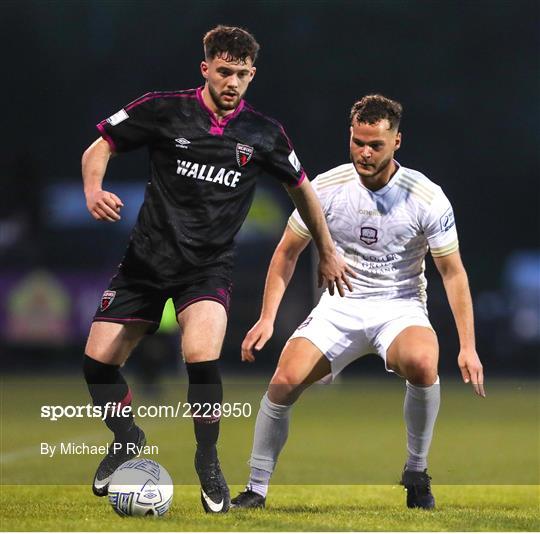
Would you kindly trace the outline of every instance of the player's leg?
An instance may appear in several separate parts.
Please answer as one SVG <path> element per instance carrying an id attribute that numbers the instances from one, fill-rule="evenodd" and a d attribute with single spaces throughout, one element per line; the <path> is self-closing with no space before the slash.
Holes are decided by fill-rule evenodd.
<path id="1" fill-rule="evenodd" d="M 366 333 L 364 324 L 362 303 L 354 300 L 336 298 L 325 293 L 305 321 L 300 324 L 284 348 L 266 395 L 262 399 L 256 422 L 253 450 L 250 461 L 251 471 L 248 486 L 232 503 L 239 507 L 248 508 L 264 506 L 269 481 L 287 437 L 291 407 L 305 389 L 310 385 L 326 378 L 331 373 L 334 377 L 350 363 L 373 350 Z"/>
<path id="2" fill-rule="evenodd" d="M 131 392 L 120 370 L 129 355 L 148 329 L 148 324 L 131 324 L 127 325 L 107 322 L 93 322 L 85 350 L 83 370 L 93 404 L 101 407 L 105 415 L 104 422 L 114 434 L 114 441 L 109 453 L 101 462 L 94 477 L 93 490 L 96 495 L 103 496 L 107 494 L 109 480 L 116 468 L 131 457 L 127 445 L 133 443 L 139 446 L 144 445 L 145 441 L 144 433 L 136 426 L 131 413 L 126 416 L 118 416 L 118 411 L 112 408 L 131 406 Z"/>
<path id="3" fill-rule="evenodd" d="M 120 404 L 124 409 L 131 405 L 131 392 L 120 370 L 132 351 L 144 335 L 155 332 L 158 328 L 165 300 L 161 292 L 141 279 L 129 275 L 139 272 L 135 269 L 129 270 L 124 261 L 123 266 L 105 291 L 95 315 L 85 350 L 84 365 L 84 374 L 93 402 L 103 408 Z M 126 416 L 110 415 L 108 407 L 105 423 L 114 432 L 114 442 L 107 455 L 100 464 L 94 477 L 93 490 L 96 495 L 102 496 L 107 494 L 109 480 L 113 472 L 120 464 L 134 456 L 127 444 L 134 443 L 140 446 L 145 444 L 145 434 L 135 425 L 132 414 Z"/>
<path id="4" fill-rule="evenodd" d="M 181 343 L 181 350 L 185 362 L 189 380 L 188 395 L 188 400 L 193 410 L 199 406 L 221 404 L 223 396 L 222 382 L 218 362 L 222 347 L 227 324 L 227 313 L 222 305 L 213 301 L 202 301 L 192 304 L 178 315 L 178 319 L 182 334 Z M 193 417 L 195 435 L 198 446 L 204 449 L 215 447 L 218 439 L 220 418 L 218 416 L 200 417 Z M 197 412 L 204 412 L 204 409 L 198 409 Z"/>
<path id="5" fill-rule="evenodd" d="M 298 337 L 287 342 L 282 353 L 266 394 L 262 398 L 255 426 L 253 446 L 250 461 L 251 468 L 249 481 L 245 491 L 239 494 L 232 502 L 233 506 L 241 508 L 253 508 L 264 507 L 270 479 L 275 468 L 279 455 L 287 441 L 291 408 L 302 392 L 312 384 L 325 377 L 331 372 L 330 362 L 323 354 L 309 339 Z"/>
<path id="6" fill-rule="evenodd" d="M 407 503 L 409 507 L 433 508 L 434 500 L 430 488 L 430 479 L 427 473 L 427 459 L 440 403 L 440 387 L 437 373 L 438 357 L 438 344 L 436 334 L 431 328 L 420 326 L 409 326 L 396 336 L 387 350 L 386 357 L 387 367 L 407 379 L 404 407 L 404 416 L 406 425 L 408 454 L 402 481 L 407 490 Z"/>
<path id="7" fill-rule="evenodd" d="M 177 315 L 182 334 L 181 348 L 188 375 L 188 401 L 192 408 L 194 430 L 197 446 L 195 465 L 201 484 L 201 501 L 205 510 L 211 513 L 227 511 L 230 505 L 229 491 L 220 467 L 216 447 L 219 435 L 220 417 L 220 409 L 223 398 L 223 387 L 218 362 L 220 355 L 227 324 L 227 311 L 222 303 L 211 300 L 200 300 L 189 305 Z M 211 415 L 205 417 L 201 415 L 209 410 Z M 214 406 L 219 407 L 216 412 Z"/>

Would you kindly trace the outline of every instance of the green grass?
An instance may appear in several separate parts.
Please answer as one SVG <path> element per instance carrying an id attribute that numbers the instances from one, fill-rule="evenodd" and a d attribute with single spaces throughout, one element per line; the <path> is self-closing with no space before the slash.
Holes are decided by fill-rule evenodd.
<path id="1" fill-rule="evenodd" d="M 151 445 L 159 445 L 159 454 L 152 457 L 167 468 L 176 484 L 174 504 L 167 516 L 159 520 L 118 518 L 105 500 L 93 497 L 88 484 L 100 458 L 92 455 L 44 457 L 40 453 L 40 443 L 79 442 L 104 445 L 111 437 L 99 419 L 66 419 L 54 423 L 39 417 L 42 404 L 81 405 L 88 403 L 87 393 L 79 378 L 65 378 L 62 383 L 25 378 L 23 383 L 12 378 L 2 380 L 2 410 L 0 422 L 1 467 L 1 530 L 130 531 L 296 531 L 339 530 L 522 531 L 539 530 L 539 410 L 537 382 L 491 382 L 486 400 L 474 397 L 470 387 L 457 383 L 443 383 L 442 404 L 430 455 L 430 467 L 438 508 L 433 512 L 406 510 L 404 491 L 397 484 L 405 457 L 405 436 L 402 417 L 403 384 L 393 376 L 382 381 L 350 380 L 336 386 L 316 387 L 306 393 L 293 410 L 289 439 L 275 472 L 266 511 L 235 512 L 222 516 L 205 516 L 200 505 L 193 464 L 194 451 L 192 421 L 183 418 L 139 420 Z M 260 398 L 265 390 L 265 380 L 241 384 L 226 381 L 225 401 L 251 403 L 253 413 L 250 418 L 223 419 L 220 441 L 220 460 L 234 494 L 246 483 L 254 422 Z M 186 397 L 185 384 L 167 384 L 159 400 L 146 398 L 134 385 L 135 404 L 173 404 Z"/>
<path id="2" fill-rule="evenodd" d="M 534 531 L 540 530 L 538 487 L 528 486 L 434 486 L 438 508 L 433 511 L 408 510 L 404 504 L 404 491 L 399 486 L 274 486 L 269 495 L 267 508 L 263 510 L 243 511 L 233 510 L 225 515 L 205 515 L 199 501 L 198 488 L 194 486 L 176 486 L 173 506 L 167 515 L 161 518 L 120 518 L 113 512 L 106 499 L 99 499 L 91 495 L 89 486 L 3 486 L 0 498 L 2 512 L 1 527 L 3 531 L 254 531 Z"/>

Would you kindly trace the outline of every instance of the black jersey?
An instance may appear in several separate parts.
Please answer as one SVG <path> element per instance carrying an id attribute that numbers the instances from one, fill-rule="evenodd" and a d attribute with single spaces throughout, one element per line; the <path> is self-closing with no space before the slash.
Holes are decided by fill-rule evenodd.
<path id="1" fill-rule="evenodd" d="M 146 146 L 150 156 L 150 179 L 146 188 L 145 197 L 122 265 L 124 269 L 136 271 L 159 282 L 172 283 L 193 279 L 216 272 L 230 273 L 233 261 L 233 241 L 250 208 L 257 176 L 266 173 L 291 186 L 299 185 L 306 175 L 281 124 L 256 111 L 242 99 L 236 110 L 220 121 L 204 103 L 201 88 L 182 91 L 148 93 L 97 125 L 102 137 L 107 140 L 114 152 L 123 152 Z"/>

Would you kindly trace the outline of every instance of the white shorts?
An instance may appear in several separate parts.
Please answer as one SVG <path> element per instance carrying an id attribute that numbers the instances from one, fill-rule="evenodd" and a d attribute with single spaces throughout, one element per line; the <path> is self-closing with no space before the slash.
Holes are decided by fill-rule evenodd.
<path id="1" fill-rule="evenodd" d="M 391 372 L 386 365 L 386 352 L 397 335 L 409 326 L 420 326 L 432 329 L 425 304 L 418 300 L 406 299 L 378 300 L 356 299 L 329 295 L 327 290 L 322 296 L 318 304 L 303 323 L 299 326 L 289 339 L 305 338 L 312 342 L 331 362 L 332 376 L 336 377 L 348 364 L 365 355 L 375 353 L 383 358 L 387 370 Z"/>

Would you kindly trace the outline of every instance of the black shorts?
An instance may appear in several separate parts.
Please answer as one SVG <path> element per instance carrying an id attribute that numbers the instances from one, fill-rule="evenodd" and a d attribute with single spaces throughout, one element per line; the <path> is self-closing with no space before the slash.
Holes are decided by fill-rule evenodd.
<path id="1" fill-rule="evenodd" d="M 125 324 L 134 323 L 146 323 L 150 326 L 146 334 L 152 334 L 156 332 L 160 324 L 164 306 L 168 299 L 172 298 L 177 315 L 190 305 L 198 301 L 209 300 L 220 303 L 228 313 L 232 288 L 232 283 L 227 277 L 211 274 L 199 281 L 162 287 L 153 283 L 131 278 L 121 271 L 111 280 L 108 288 L 103 294 L 93 321 L 101 321 Z"/>

